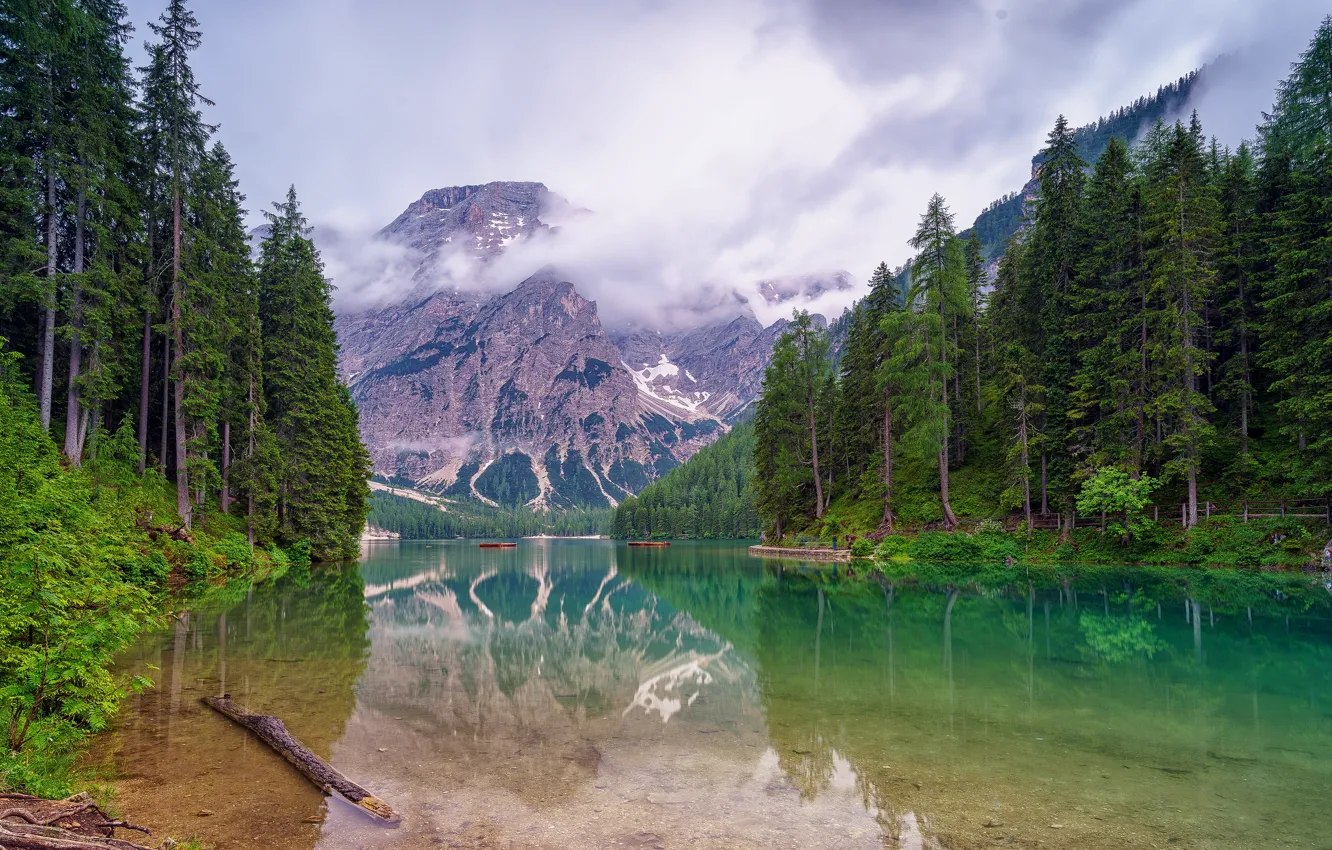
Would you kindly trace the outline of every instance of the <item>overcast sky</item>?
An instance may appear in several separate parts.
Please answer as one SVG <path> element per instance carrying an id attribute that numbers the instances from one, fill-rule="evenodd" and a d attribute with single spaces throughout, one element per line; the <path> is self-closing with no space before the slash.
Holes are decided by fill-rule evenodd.
<path id="1" fill-rule="evenodd" d="M 1226 52 L 1240 54 L 1231 74 L 1199 100 L 1205 129 L 1232 143 L 1250 134 L 1288 65 L 1306 45 L 1325 9 L 1313 0 L 610 0 L 471 0 L 193 0 L 204 36 L 194 67 L 249 199 L 251 216 L 295 182 L 309 218 L 346 232 L 368 233 L 387 223 L 428 188 L 502 180 L 535 180 L 598 215 L 580 250 L 587 256 L 578 287 L 608 310 L 641 310 L 667 296 L 687 300 L 698 285 L 729 286 L 773 275 L 843 268 L 862 281 L 880 259 L 896 266 L 910 257 L 906 242 L 931 192 L 942 192 L 964 226 L 990 201 L 1024 184 L 1032 156 L 1060 111 L 1080 125 Z M 140 45 L 164 0 L 128 0 Z M 334 280 L 349 292 L 358 281 Z"/>

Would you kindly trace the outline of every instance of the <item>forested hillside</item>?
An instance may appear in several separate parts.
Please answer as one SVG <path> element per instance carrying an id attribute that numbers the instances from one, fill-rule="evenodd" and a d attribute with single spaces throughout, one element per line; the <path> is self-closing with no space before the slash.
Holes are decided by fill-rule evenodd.
<path id="1" fill-rule="evenodd" d="M 359 441 L 356 411 L 338 380 L 329 285 L 293 192 L 268 215 L 271 231 L 254 261 L 243 223 L 245 212 L 232 161 L 202 111 L 211 104 L 194 79 L 189 58 L 202 41 L 197 22 L 181 0 L 172 0 L 150 33 L 147 65 L 134 69 L 125 55 L 131 36 L 124 5 L 114 0 L 0 4 L 0 362 L 0 725 L 8 731 L 0 755 L 0 788 L 64 795 L 81 736 L 105 727 L 125 692 L 151 683 L 112 676 L 111 663 L 144 629 L 159 623 L 172 593 L 207 593 L 210 584 L 241 576 L 274 576 L 315 559 L 354 555 L 366 513 L 367 456 Z"/>
<path id="2" fill-rule="evenodd" d="M 1138 98 L 1133 103 L 1074 131 L 1074 142 L 1078 156 L 1090 165 L 1100 158 L 1113 137 L 1128 145 L 1137 142 L 1139 137 L 1158 122 L 1172 120 L 1184 109 L 1191 95 L 1206 73 L 1205 69 L 1189 73 L 1172 83 L 1160 87 L 1155 94 Z M 971 228 L 962 234 L 969 237 L 973 231 L 979 237 L 987 260 L 993 261 L 1003 253 L 1010 239 L 1019 229 L 1028 212 L 1026 189 L 1010 194 L 994 202 L 978 216 Z M 1045 155 L 1043 151 L 1032 158 L 1033 184 Z"/>
<path id="3" fill-rule="evenodd" d="M 174 523 L 188 531 L 211 510 L 244 518 L 250 542 L 308 540 L 317 558 L 343 557 L 354 553 L 365 513 L 367 457 L 359 442 L 356 411 L 338 379 L 329 286 L 293 191 L 267 215 L 270 231 L 254 261 L 243 222 L 246 211 L 230 157 L 205 115 L 209 102 L 193 75 L 189 59 L 203 38 L 184 0 L 173 0 L 151 29 L 146 66 L 132 69 L 125 51 L 132 35 L 122 3 L 55 0 L 40 4 L 5 4 L 0 14 L 0 235 L 0 345 L 22 356 L 18 365 L 35 391 L 40 425 L 57 441 L 71 467 L 99 457 L 102 443 L 127 422 L 135 429 L 138 474 L 158 470 L 175 485 Z"/>
<path id="4" fill-rule="evenodd" d="M 616 538 L 681 538 L 740 539 L 759 537 L 759 525 L 751 488 L 755 434 L 752 422 L 737 426 L 715 443 L 701 450 L 685 464 L 646 488 L 636 497 L 629 497 L 615 509 L 613 533 Z"/>
<path id="5" fill-rule="evenodd" d="M 459 537 L 478 538 L 510 538 L 546 534 L 557 536 L 603 535 L 609 533 L 612 513 L 609 509 L 573 510 L 562 512 L 542 512 L 519 509 L 500 509 L 469 501 L 455 501 L 442 507 L 383 491 L 372 494 L 369 522 L 376 527 L 400 534 L 403 539 L 434 540 Z"/>
<path id="6" fill-rule="evenodd" d="M 933 197 L 910 244 L 916 253 L 906 300 L 880 279 L 856 310 L 843 355 L 834 369 L 826 333 L 801 315 L 777 347 L 755 418 L 758 505 L 769 533 L 937 525 L 950 530 L 964 517 L 1053 514 L 1132 512 L 1153 500 L 1191 528 L 1207 513 L 1207 503 L 1240 496 L 1319 497 L 1332 493 L 1332 300 L 1327 271 L 1332 265 L 1332 223 L 1325 213 L 1332 196 L 1332 22 L 1329 18 L 1283 84 L 1254 141 L 1230 150 L 1208 139 L 1197 114 L 1188 123 L 1158 123 L 1132 148 L 1113 135 L 1089 172 L 1078 136 L 1061 117 L 1049 135 L 1029 224 L 1004 254 L 994 292 L 987 296 L 980 240 L 959 238 L 944 198 Z"/>

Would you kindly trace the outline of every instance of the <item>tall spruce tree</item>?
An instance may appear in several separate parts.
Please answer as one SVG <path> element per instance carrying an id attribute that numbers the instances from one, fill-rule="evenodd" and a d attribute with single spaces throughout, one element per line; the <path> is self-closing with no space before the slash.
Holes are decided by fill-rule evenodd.
<path id="1" fill-rule="evenodd" d="M 1215 198 L 1205 166 L 1202 133 L 1195 117 L 1189 129 L 1177 122 L 1168 133 L 1164 144 L 1148 164 L 1148 189 L 1146 200 L 1147 255 L 1150 297 L 1160 305 L 1157 322 L 1158 367 L 1163 377 L 1154 400 L 1159 416 L 1169 423 L 1162 444 L 1167 453 L 1163 471 L 1186 481 L 1185 522 L 1192 527 L 1198 519 L 1198 485 L 1202 452 L 1215 433 L 1209 417 L 1214 409 L 1198 384 L 1211 359 L 1200 343 L 1204 329 L 1203 311 L 1212 294 L 1215 272 L 1212 253 L 1217 239 Z"/>
<path id="2" fill-rule="evenodd" d="M 171 387 L 171 426 L 174 437 L 175 471 L 178 510 L 187 528 L 192 521 L 189 481 L 189 408 L 201 406 L 193 400 L 187 405 L 187 390 L 199 390 L 200 372 L 190 370 L 190 362 L 198 360 L 188 351 L 183 316 L 191 294 L 183 265 L 188 212 L 183 208 L 204 157 L 208 139 L 214 128 L 204 122 L 199 107 L 214 104 L 201 94 L 188 58 L 202 43 L 198 22 L 183 0 L 170 0 L 158 23 L 148 25 L 159 40 L 148 45 L 149 63 L 143 70 L 143 143 L 153 171 L 149 189 L 150 227 L 157 240 L 151 266 L 153 277 L 164 277 L 169 283 L 166 298 L 167 344 L 171 353 L 165 366 Z M 140 387 L 147 386 L 149 362 L 145 356 Z M 146 452 L 146 427 L 141 422 L 141 453 Z M 145 340 L 153 314 L 145 311 Z M 165 426 L 167 399 L 164 394 L 163 422 Z M 146 409 L 146 391 L 140 394 Z"/>
<path id="3" fill-rule="evenodd" d="M 967 303 L 965 274 L 960 247 L 954 236 L 954 219 L 943 198 L 936 193 L 932 196 L 909 245 L 919 252 L 913 267 L 911 288 L 906 299 L 912 314 L 915 340 L 908 344 L 917 356 L 909 357 L 911 367 L 919 371 L 924 380 L 904 380 L 903 384 L 915 384 L 928 393 L 928 404 L 922 400 L 915 405 L 914 432 L 922 438 L 922 445 L 938 446 L 939 490 L 945 528 L 951 529 L 958 523 L 948 496 L 950 452 L 949 446 L 954 417 L 949 392 L 957 359 L 956 337 L 952 334 L 953 320 Z M 910 337 L 901 327 L 892 330 L 900 340 Z"/>
<path id="4" fill-rule="evenodd" d="M 262 361 L 264 409 L 276 441 L 279 531 L 291 539 L 306 538 L 320 558 L 351 556 L 356 550 L 365 516 L 370 461 L 359 439 L 358 414 L 346 387 L 339 382 L 337 372 L 338 347 L 333 326 L 330 283 L 323 275 L 323 263 L 312 241 L 293 186 L 284 202 L 274 204 L 275 212 L 265 213 L 271 231 L 261 246 L 259 266 L 259 310 L 263 339 Z"/>
<path id="5" fill-rule="evenodd" d="M 1332 484 L 1332 403 L 1332 287 L 1327 269 L 1332 268 L 1332 103 L 1327 92 L 1332 91 L 1332 19 L 1324 19 L 1311 44 L 1278 88 L 1276 106 L 1259 129 L 1263 156 L 1259 179 L 1260 213 L 1266 213 L 1265 237 L 1268 248 L 1262 285 L 1263 333 L 1260 360 L 1272 377 L 1271 387 L 1282 432 L 1297 451 L 1287 473 L 1304 488 L 1327 491 Z"/>

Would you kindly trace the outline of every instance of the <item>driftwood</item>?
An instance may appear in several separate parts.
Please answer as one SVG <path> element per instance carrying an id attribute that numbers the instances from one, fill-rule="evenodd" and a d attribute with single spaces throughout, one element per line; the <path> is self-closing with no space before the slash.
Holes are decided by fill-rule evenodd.
<path id="1" fill-rule="evenodd" d="M 290 733 L 280 719 L 267 715 L 254 714 L 233 702 L 228 694 L 221 697 L 203 697 L 202 702 L 252 732 L 286 759 L 326 794 L 339 796 L 354 804 L 376 818 L 390 824 L 397 824 L 399 817 L 392 807 L 352 781 L 308 749 Z"/>
<path id="2" fill-rule="evenodd" d="M 148 850 L 142 846 L 112 837 L 116 828 L 132 829 L 148 833 L 146 829 L 110 818 L 84 793 L 62 801 L 49 800 L 22 794 L 0 793 L 0 847 L 10 850 Z"/>

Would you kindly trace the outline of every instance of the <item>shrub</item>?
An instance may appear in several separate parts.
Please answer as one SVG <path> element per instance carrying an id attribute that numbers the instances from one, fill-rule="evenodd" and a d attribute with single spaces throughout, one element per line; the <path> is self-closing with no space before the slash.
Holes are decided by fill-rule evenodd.
<path id="1" fill-rule="evenodd" d="M 247 539 L 245 535 L 238 532 L 228 532 L 215 545 L 215 550 L 226 559 L 227 567 L 251 568 L 253 564 L 253 554 Z"/>
<path id="2" fill-rule="evenodd" d="M 908 557 L 907 553 L 910 541 L 905 537 L 894 535 L 890 535 L 883 538 L 874 552 L 874 556 L 881 560 L 900 559 Z"/>
<path id="3" fill-rule="evenodd" d="M 983 558 L 983 549 L 980 542 L 966 535 L 943 532 L 928 532 L 920 534 L 907 549 L 912 558 L 919 560 L 954 561 L 977 561 Z"/>
<path id="4" fill-rule="evenodd" d="M 864 538 L 859 538 L 853 542 L 850 549 L 852 557 L 861 558 L 870 558 L 874 553 L 874 545 L 868 540 Z"/>
<path id="5" fill-rule="evenodd" d="M 1025 553 L 1022 544 L 1012 537 L 1002 533 L 986 532 L 975 535 L 973 540 L 981 546 L 981 557 L 990 561 L 1004 561 L 1009 558 L 1018 559 L 1023 558 Z"/>

